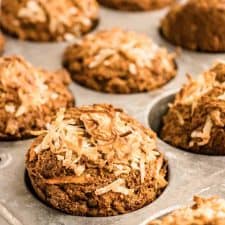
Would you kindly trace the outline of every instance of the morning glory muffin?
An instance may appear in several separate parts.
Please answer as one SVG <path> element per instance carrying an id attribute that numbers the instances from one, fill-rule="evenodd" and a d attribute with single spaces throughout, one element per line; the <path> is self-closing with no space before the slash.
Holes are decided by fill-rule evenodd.
<path id="1" fill-rule="evenodd" d="M 6 32 L 21 39 L 36 41 L 71 41 L 90 31 L 97 24 L 99 7 L 96 0 L 22 0 L 19 1 L 15 0 L 11 1 L 7 0 L 2 0 L 2 6 L 0 22 L 2 29 Z"/>
<path id="2" fill-rule="evenodd" d="M 87 36 L 71 45 L 65 50 L 63 63 L 70 73 L 74 81 L 84 86 L 101 92 L 114 93 L 134 93 L 151 91 L 164 85 L 176 76 L 177 70 L 174 53 L 170 53 L 164 48 L 158 46 L 147 36 L 130 31 L 127 31 L 117 28 L 107 30 L 103 30 L 96 33 L 87 35 Z"/>
<path id="3" fill-rule="evenodd" d="M 176 147 L 197 153 L 217 155 L 225 155 L 225 75 L 225 62 L 221 62 L 215 64 L 212 68 L 199 76 L 196 80 L 188 76 L 188 81 L 178 93 L 176 94 L 175 99 L 169 106 L 169 110 L 163 119 L 163 126 L 161 132 L 161 136 L 163 140 Z"/>
<path id="4" fill-rule="evenodd" d="M 46 127 L 55 115 L 56 111 L 62 107 L 72 107 L 74 104 L 74 99 L 68 88 L 70 82 L 70 78 L 66 71 L 61 70 L 55 72 L 51 72 L 41 69 L 36 68 L 19 56 L 9 56 L 0 58 L 0 136 L 0 140 L 16 140 L 33 137 L 33 133 L 46 129 Z"/>
<path id="5" fill-rule="evenodd" d="M 61 109 L 58 113 L 55 120 L 49 125 L 46 131 L 34 141 L 27 154 L 26 162 L 26 166 L 32 186 L 39 198 L 47 204 L 59 210 L 73 215 L 86 216 L 109 216 L 127 213 L 138 209 L 152 202 L 160 195 L 167 185 L 167 164 L 163 156 L 157 149 L 155 134 L 150 130 L 144 127 L 121 110 L 110 105 L 102 104 L 86 106 L 76 108 L 72 108 L 67 110 Z"/>
<path id="6" fill-rule="evenodd" d="M 172 8 L 162 21 L 161 26 L 161 32 L 164 37 L 169 41 L 174 44 L 188 49 L 197 51 L 218 52 L 225 52 L 225 41 L 224 37 L 225 33 L 225 2 L 222 0 L 188 0 L 183 3 L 179 3 Z"/>
<path id="7" fill-rule="evenodd" d="M 146 11 L 158 9 L 168 6 L 175 2 L 175 0 L 97 0 L 103 5 L 112 8 L 120 10 L 131 11 Z"/>
<path id="8" fill-rule="evenodd" d="M 223 225 L 225 220 L 225 200 L 217 198 L 217 197 L 206 198 L 196 197 L 198 196 L 194 197 L 194 203 L 192 206 L 177 210 L 160 219 L 153 221 L 147 225 Z"/>

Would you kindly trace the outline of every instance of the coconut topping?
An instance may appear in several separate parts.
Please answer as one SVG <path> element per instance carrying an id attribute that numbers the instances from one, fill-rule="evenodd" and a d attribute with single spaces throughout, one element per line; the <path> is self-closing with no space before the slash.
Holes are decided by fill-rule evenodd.
<path id="1" fill-rule="evenodd" d="M 28 20 L 34 23 L 43 23 L 48 22 L 49 27 L 49 31 L 53 34 L 57 32 L 62 33 L 63 29 L 64 31 L 66 26 L 68 29 L 69 27 L 70 33 L 65 34 L 65 40 L 71 41 L 72 37 L 76 37 L 82 33 L 82 26 L 86 26 L 88 27 L 92 25 L 92 16 L 96 16 L 97 18 L 98 10 L 97 4 L 95 7 L 89 7 L 89 3 L 86 1 L 59 0 L 55 1 L 49 0 L 51 1 L 41 0 L 28 0 L 25 6 L 18 11 L 18 18 Z"/>
<path id="2" fill-rule="evenodd" d="M 203 132 L 199 131 L 193 131 L 191 134 L 191 138 L 196 138 L 202 140 L 197 142 L 197 145 L 201 146 L 206 145 L 209 141 L 211 136 L 210 135 L 213 124 L 211 119 L 210 116 L 208 116 L 202 131 Z M 194 145 L 194 141 L 191 141 L 190 144 L 190 146 L 193 146 Z"/>
<path id="3" fill-rule="evenodd" d="M 161 158 L 162 156 L 156 149 L 155 137 L 154 133 L 149 130 L 145 129 L 137 122 L 130 118 L 124 113 L 120 109 L 116 109 L 109 105 L 94 105 L 72 109 L 66 112 L 62 108 L 58 113 L 55 121 L 49 125 L 47 131 L 45 131 L 41 143 L 35 147 L 34 151 L 38 154 L 44 150 L 49 150 L 56 155 L 57 160 L 61 162 L 63 166 L 73 170 L 76 176 L 81 176 L 86 173 L 86 168 L 83 162 L 84 157 L 92 164 L 97 167 L 104 168 L 113 173 L 117 177 L 123 174 L 129 174 L 131 170 L 135 170 L 139 171 L 142 183 L 145 181 L 146 165 L 157 162 L 156 177 L 160 178 L 161 174 L 159 172 L 163 165 Z M 96 190 L 96 194 L 100 195 L 109 191 L 118 192 L 126 195 L 133 192 L 126 187 L 125 179 L 120 178 L 107 185 Z"/>
<path id="4" fill-rule="evenodd" d="M 149 225 L 181 225 L 190 225 L 194 224 L 199 225 L 213 224 L 217 225 L 222 224 L 224 224 L 221 222 L 225 220 L 225 200 L 216 198 L 216 197 L 209 198 L 207 199 L 199 197 L 194 197 L 194 205 L 191 207 L 187 207 L 183 209 L 178 210 L 166 216 L 161 219 L 151 222 Z"/>
<path id="5" fill-rule="evenodd" d="M 129 72 L 135 75 L 137 72 L 137 66 L 143 68 L 152 68 L 152 61 L 159 52 L 163 51 L 154 43 L 148 38 L 143 35 L 139 35 L 134 32 L 129 31 L 125 32 L 120 29 L 116 28 L 112 30 L 113 34 L 110 41 L 108 39 L 104 40 L 104 38 L 99 40 L 96 36 L 92 34 L 88 35 L 84 40 L 84 42 L 96 43 L 90 47 L 88 54 L 92 59 L 89 65 L 89 68 L 93 68 L 97 67 L 102 64 L 106 65 L 110 65 L 114 61 L 121 57 L 125 58 L 130 61 L 129 68 Z"/>
<path id="6" fill-rule="evenodd" d="M 216 79 L 216 74 L 211 72 L 207 72 L 202 74 L 195 80 L 193 80 L 191 76 L 188 75 L 188 80 L 189 80 L 188 84 L 185 85 L 182 90 L 176 97 L 174 105 L 179 104 L 191 105 L 192 107 L 192 113 L 196 107 L 198 100 L 205 94 L 211 90 L 216 86 L 220 84 L 219 83 Z"/>
<path id="7" fill-rule="evenodd" d="M 121 193 L 125 195 L 128 195 L 133 193 L 133 190 L 131 189 L 126 188 L 125 184 L 125 180 L 120 178 L 110 184 L 102 188 L 97 189 L 95 192 L 96 195 L 101 195 L 106 193 L 110 191 L 117 192 Z"/>
<path id="8" fill-rule="evenodd" d="M 221 118 L 222 109 L 218 108 L 221 103 L 220 101 L 225 101 L 225 82 L 220 82 L 217 78 L 217 74 L 215 68 L 222 65 L 225 66 L 225 64 L 221 62 L 222 63 L 217 64 L 210 70 L 202 74 L 195 80 L 188 74 L 188 84 L 186 84 L 176 96 L 174 104 L 170 104 L 170 109 L 176 113 L 180 125 L 185 126 L 185 121 L 183 117 L 181 112 L 179 112 L 179 106 L 186 106 L 190 107 L 191 113 L 192 116 L 204 97 L 210 95 L 210 93 L 217 89 L 223 92 L 220 94 L 215 94 L 211 96 L 211 104 L 215 104 L 218 109 L 213 110 L 205 119 L 205 124 L 195 130 L 192 131 L 191 136 L 191 140 L 189 144 L 190 147 L 193 147 L 195 143 L 199 146 L 203 146 L 207 144 L 210 140 L 211 136 L 211 131 L 214 126 L 218 126 L 223 127 L 224 123 Z"/>
<path id="9" fill-rule="evenodd" d="M 43 71 L 36 69 L 33 67 L 23 59 L 19 57 L 13 57 L 13 61 L 11 57 L 5 57 L 0 59 L 0 64 L 1 84 L 3 89 L 0 95 L 3 95 L 8 92 L 12 91 L 16 91 L 17 93 L 20 104 L 19 106 L 12 103 L 5 104 L 5 111 L 9 113 L 14 113 L 16 117 L 22 116 L 24 114 L 31 108 L 38 107 L 48 102 L 50 98 L 57 99 L 58 95 L 54 92 L 49 90 L 47 85 L 45 83 L 45 77 Z"/>
<path id="10" fill-rule="evenodd" d="M 48 19 L 47 18 L 44 11 L 43 10 L 39 2 L 35 0 L 30 0 L 26 3 L 25 7 L 20 9 L 18 13 L 18 17 L 20 18 L 32 20 L 30 21 L 34 22 L 44 22 Z"/>

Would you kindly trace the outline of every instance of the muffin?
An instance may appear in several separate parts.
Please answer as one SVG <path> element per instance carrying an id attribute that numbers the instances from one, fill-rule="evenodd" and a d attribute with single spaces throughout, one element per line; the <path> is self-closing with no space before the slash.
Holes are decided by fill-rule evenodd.
<path id="1" fill-rule="evenodd" d="M 121 10 L 130 11 L 144 11 L 153 10 L 165 7 L 175 2 L 175 0 L 97 0 L 103 5 L 112 8 Z"/>
<path id="2" fill-rule="evenodd" d="M 194 197 L 194 202 L 193 206 L 184 208 L 176 211 L 160 219 L 154 221 L 148 224 L 149 225 L 223 225 L 225 220 L 225 200 L 221 199 L 215 197 L 209 198 Z"/>
<path id="3" fill-rule="evenodd" d="M 4 31 L 21 39 L 25 39 L 35 41 L 71 41 L 85 33 L 89 32 L 97 24 L 98 18 L 98 5 L 96 0 L 48 0 L 24 0 L 16 1 L 2 0 L 2 6 L 0 22 Z"/>
<path id="4" fill-rule="evenodd" d="M 5 40 L 2 34 L 0 32 L 0 54 L 4 51 L 5 41 Z"/>
<path id="5" fill-rule="evenodd" d="M 70 107 L 74 105 L 74 99 L 67 87 L 70 82 L 70 76 L 64 71 L 50 72 L 40 69 L 35 68 L 22 58 L 17 56 L 1 57 L 0 60 L 0 94 L 0 140 L 17 140 L 32 137 L 35 132 L 43 130 L 52 119 L 58 109 L 62 107 Z"/>
<path id="6" fill-rule="evenodd" d="M 73 80 L 84 86 L 98 91 L 112 93 L 133 93 L 149 91 L 162 86 L 172 79 L 176 74 L 177 70 L 175 60 L 175 54 L 169 54 L 165 48 L 160 48 L 146 36 L 130 31 L 125 31 L 118 28 L 100 31 L 94 34 L 88 35 L 81 40 L 70 46 L 65 50 L 63 64 L 71 74 Z"/>
<path id="7" fill-rule="evenodd" d="M 174 44 L 191 50 L 213 52 L 225 52 L 225 41 L 224 37 L 225 33 L 225 2 L 222 0 L 190 0 L 183 3 L 185 4 L 179 3 L 173 7 L 162 21 L 161 26 L 161 32 L 164 37 L 169 41 Z"/>
<path id="8" fill-rule="evenodd" d="M 26 161 L 26 166 L 30 180 L 35 191 L 39 198 L 52 207 L 70 214 L 82 216 L 109 216 L 123 214 L 140 208 L 154 201 L 162 192 L 167 185 L 167 166 L 163 156 L 157 149 L 156 145 L 155 134 L 130 117 L 121 110 L 105 104 L 86 106 L 65 110 L 61 109 L 58 113 L 56 119 L 41 136 L 36 139 L 28 151 Z"/>
<path id="9" fill-rule="evenodd" d="M 163 120 L 163 126 L 161 132 L 162 139 L 172 145 L 192 152 L 199 153 L 217 155 L 225 155 L 225 97 L 225 63 L 221 62 L 212 67 L 210 70 L 205 72 L 195 80 L 190 77 L 188 83 L 176 94 L 174 102 L 170 104 L 168 113 L 165 116 Z"/>

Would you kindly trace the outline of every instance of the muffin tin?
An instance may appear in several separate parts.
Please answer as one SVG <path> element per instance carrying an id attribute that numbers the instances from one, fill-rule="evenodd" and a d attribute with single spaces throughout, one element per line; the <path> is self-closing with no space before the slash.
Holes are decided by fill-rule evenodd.
<path id="1" fill-rule="evenodd" d="M 225 170 L 224 166 L 225 158 L 193 154 L 175 148 L 158 139 L 158 145 L 160 150 L 164 152 L 169 164 L 169 185 L 159 198 L 151 204 L 137 211 L 120 216 L 91 218 L 71 216 L 62 213 L 47 206 L 35 197 L 30 190 L 30 188 L 25 181 L 25 155 L 32 140 L 19 141 L 15 142 L 0 142 L 0 225 L 7 225 L 104 225 L 145 225 L 149 220 L 165 214 L 182 205 L 188 204 L 191 200 L 193 195 L 198 194 L 205 196 L 210 195 L 218 195 L 225 199 Z M 209 54 L 194 52 L 183 50 L 180 56 L 177 60 L 179 70 L 176 78 L 162 88 L 148 93 L 124 95 L 115 95 L 99 93 L 85 88 L 73 83 L 71 89 L 76 99 L 76 105 L 82 105 L 96 103 L 110 103 L 118 107 L 122 107 L 131 115 L 136 118 L 146 126 L 152 126 L 153 130 L 157 131 L 160 125 L 161 117 L 165 111 L 168 102 L 172 100 L 174 94 L 186 80 L 185 75 L 186 72 L 196 75 L 211 66 L 214 61 L 225 58 L 225 54 Z M 174 52 L 175 48 L 160 37 L 158 30 L 160 19 L 166 14 L 166 9 L 152 12 L 141 13 L 121 12 L 103 8 L 101 10 L 101 20 L 97 29 L 113 27 L 118 26 L 124 28 L 146 33 L 159 45 L 165 46 L 170 50 Z M 14 54 L 20 54 L 36 66 L 39 66 L 54 70 L 61 67 L 61 58 L 64 48 L 69 43 L 36 43 L 20 41 L 7 36 L 7 43 L 5 55 Z"/>

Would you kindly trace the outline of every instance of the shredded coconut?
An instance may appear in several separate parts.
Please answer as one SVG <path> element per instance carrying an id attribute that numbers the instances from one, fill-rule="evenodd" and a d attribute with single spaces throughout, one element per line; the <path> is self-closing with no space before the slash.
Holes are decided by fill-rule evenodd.
<path id="1" fill-rule="evenodd" d="M 45 77 L 44 73 L 40 70 L 36 69 L 33 67 L 23 59 L 15 56 L 15 60 L 9 63 L 7 58 L 2 58 L 0 63 L 5 64 L 2 68 L 1 73 L 1 83 L 5 89 L 10 88 L 17 90 L 19 99 L 20 99 L 21 103 L 17 109 L 15 105 L 6 105 L 5 108 L 6 112 L 15 113 L 16 118 L 24 114 L 32 107 L 38 107 L 46 103 L 51 99 L 58 99 L 58 94 L 54 92 L 49 90 L 47 85 L 45 83 Z M 12 73 L 15 76 L 11 76 Z"/>
<path id="2" fill-rule="evenodd" d="M 201 146 L 205 145 L 209 142 L 211 135 L 210 137 L 211 130 L 213 126 L 212 120 L 211 120 L 210 116 L 208 116 L 202 131 L 203 132 L 199 131 L 194 131 L 191 133 L 191 137 L 194 138 L 201 139 L 201 141 L 192 141 L 190 142 L 190 146 L 193 146 L 194 143 L 197 143 L 198 146 Z"/>
<path id="3" fill-rule="evenodd" d="M 105 186 L 102 188 L 97 189 L 95 192 L 96 195 L 102 195 L 106 193 L 111 191 L 124 194 L 125 195 L 129 195 L 133 193 L 133 190 L 131 189 L 126 188 L 125 181 L 125 180 L 120 178 L 116 180 L 110 184 L 106 186 Z"/>
<path id="4" fill-rule="evenodd" d="M 18 17 L 22 18 L 26 18 L 33 21 L 34 22 L 45 22 L 46 20 L 46 16 L 43 10 L 37 1 L 31 0 L 29 0 L 24 8 L 21 8 L 18 13 Z"/>
<path id="5" fill-rule="evenodd" d="M 120 55 L 126 58 L 131 62 L 128 69 L 130 73 L 135 75 L 137 72 L 137 66 L 143 68 L 147 67 L 148 68 L 152 68 L 152 61 L 155 57 L 158 52 L 161 51 L 159 47 L 150 40 L 141 36 L 139 38 L 135 36 L 133 32 L 128 32 L 127 39 L 123 39 L 123 31 L 118 29 L 114 34 L 115 36 L 110 44 L 108 44 L 102 40 L 97 41 L 96 45 L 100 45 L 97 51 L 94 51 L 95 46 L 93 46 L 93 51 L 91 50 L 90 52 L 94 52 L 95 54 L 94 58 L 90 64 L 89 63 L 89 68 L 94 68 L 100 65 L 105 63 L 103 62 L 108 59 L 113 60 L 113 58 L 117 58 L 116 56 Z M 92 35 L 88 35 L 86 40 L 94 40 L 95 37 Z M 164 64 L 167 64 L 164 59 Z"/>

